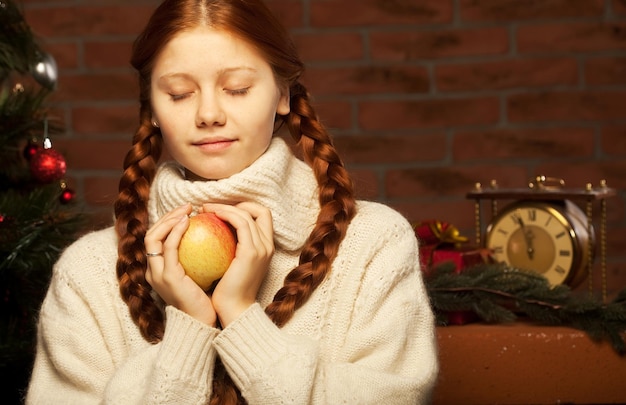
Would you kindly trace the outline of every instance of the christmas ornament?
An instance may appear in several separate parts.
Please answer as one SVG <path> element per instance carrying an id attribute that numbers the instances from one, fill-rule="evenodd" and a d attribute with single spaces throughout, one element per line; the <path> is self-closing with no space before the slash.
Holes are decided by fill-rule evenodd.
<path id="1" fill-rule="evenodd" d="M 23 151 L 23 155 L 26 160 L 30 161 L 33 156 L 39 151 L 40 147 L 41 146 L 37 145 L 34 141 L 30 141 L 26 146 Z"/>
<path id="2" fill-rule="evenodd" d="M 30 171 L 34 178 L 43 183 L 48 183 L 62 179 L 66 172 L 66 162 L 63 156 L 58 152 L 52 149 L 52 144 L 50 139 L 48 136 L 48 123 L 46 118 L 44 121 L 44 143 L 43 148 L 37 151 L 30 159 Z"/>
<path id="3" fill-rule="evenodd" d="M 61 181 L 61 186 L 62 190 L 61 194 L 59 198 L 61 203 L 66 204 L 71 203 L 75 196 L 75 192 L 66 185 L 68 184 L 64 181 Z"/>
<path id="4" fill-rule="evenodd" d="M 31 73 L 34 79 L 41 85 L 49 90 L 53 90 L 56 88 L 58 76 L 58 71 L 56 62 L 52 55 L 46 52 L 40 51 L 38 54 L 38 60 L 32 68 Z"/>
<path id="5" fill-rule="evenodd" d="M 30 159 L 30 169 L 31 173 L 39 182 L 48 183 L 61 179 L 66 174 L 66 163 L 64 157 L 58 152 L 51 148 L 47 149 L 45 148 L 37 151 L 37 153 Z"/>

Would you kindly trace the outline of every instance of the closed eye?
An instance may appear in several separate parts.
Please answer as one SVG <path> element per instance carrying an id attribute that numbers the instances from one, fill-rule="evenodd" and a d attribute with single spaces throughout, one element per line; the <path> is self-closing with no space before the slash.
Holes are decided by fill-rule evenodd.
<path id="1" fill-rule="evenodd" d="M 247 88 L 235 89 L 225 89 L 226 92 L 231 95 L 235 96 L 240 95 L 244 95 L 248 93 L 249 91 L 249 87 L 245 87 Z"/>
<path id="2" fill-rule="evenodd" d="M 185 93 L 181 94 L 170 94 L 170 97 L 172 101 L 177 101 L 182 100 L 190 96 L 191 93 Z"/>

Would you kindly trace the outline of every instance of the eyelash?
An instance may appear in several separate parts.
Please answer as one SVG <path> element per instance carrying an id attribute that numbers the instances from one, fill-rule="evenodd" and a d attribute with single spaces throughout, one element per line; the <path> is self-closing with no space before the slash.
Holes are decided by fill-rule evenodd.
<path id="1" fill-rule="evenodd" d="M 233 90 L 225 89 L 226 92 L 231 95 L 234 96 L 246 95 L 249 91 L 249 87 L 245 87 L 247 88 L 235 89 Z M 184 99 L 188 97 L 190 93 L 186 93 L 182 94 L 170 94 L 170 97 L 172 101 L 179 101 Z"/>
<path id="2" fill-rule="evenodd" d="M 178 101 L 188 97 L 189 93 L 185 93 L 183 94 L 170 94 L 171 100 L 174 101 Z"/>
<path id="3" fill-rule="evenodd" d="M 226 89 L 226 92 L 231 95 L 235 96 L 240 95 L 245 95 L 248 93 L 249 89 L 249 87 L 247 87 L 245 88 L 230 90 Z"/>

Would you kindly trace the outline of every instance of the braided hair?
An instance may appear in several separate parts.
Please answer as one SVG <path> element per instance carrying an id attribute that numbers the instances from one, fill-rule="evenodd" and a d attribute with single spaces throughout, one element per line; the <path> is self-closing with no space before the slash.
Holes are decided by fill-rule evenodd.
<path id="1" fill-rule="evenodd" d="M 260 51 L 272 68 L 278 83 L 289 87 L 290 113 L 276 118 L 285 124 L 307 164 L 311 166 L 318 183 L 320 210 L 317 221 L 302 250 L 298 265 L 286 277 L 283 284 L 265 310 L 269 318 L 280 327 L 286 324 L 327 276 L 356 209 L 352 182 L 335 148 L 327 130 L 318 119 L 306 88 L 299 80 L 304 68 L 293 43 L 284 28 L 260 0 L 165 0 L 156 10 L 144 30 L 134 43 L 131 64 L 139 72 L 140 95 L 140 121 L 131 148 L 124 161 L 124 171 L 119 183 L 119 193 L 114 206 L 116 231 L 119 236 L 117 270 L 121 296 L 128 306 L 132 318 L 147 341 L 155 343 L 162 339 L 164 331 L 164 317 L 151 295 L 151 288 L 145 278 L 147 264 L 144 240 L 148 224 L 147 208 L 150 186 L 155 176 L 157 164 L 162 152 L 162 139 L 159 129 L 152 126 L 152 111 L 150 101 L 151 72 L 155 60 L 163 46 L 182 30 L 202 26 L 227 31 L 250 43 Z M 214 374 L 211 404 L 245 404 L 244 400 L 218 358 Z"/>

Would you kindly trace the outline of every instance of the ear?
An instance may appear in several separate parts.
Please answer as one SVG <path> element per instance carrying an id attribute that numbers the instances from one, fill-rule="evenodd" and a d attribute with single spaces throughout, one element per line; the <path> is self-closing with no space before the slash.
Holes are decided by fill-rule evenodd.
<path id="1" fill-rule="evenodd" d="M 276 109 L 276 113 L 283 116 L 289 114 L 290 110 L 290 94 L 288 86 L 280 86 L 279 89 L 280 93 Z"/>

